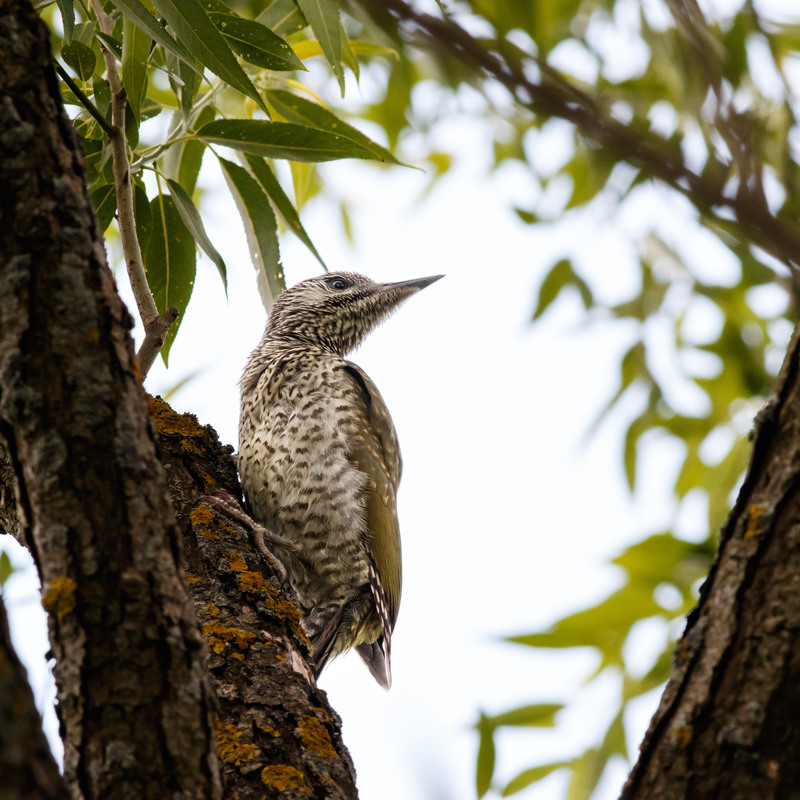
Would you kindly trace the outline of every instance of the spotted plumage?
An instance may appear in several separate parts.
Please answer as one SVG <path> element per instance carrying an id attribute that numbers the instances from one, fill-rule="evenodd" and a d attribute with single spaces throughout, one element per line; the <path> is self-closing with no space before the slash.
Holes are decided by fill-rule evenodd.
<path id="1" fill-rule="evenodd" d="M 238 462 L 244 491 L 252 516 L 296 547 L 292 549 L 274 546 L 295 591 L 312 646 L 316 675 L 331 658 L 355 647 L 378 682 L 388 690 L 391 683 L 390 640 L 397 617 L 401 591 L 401 559 L 396 497 L 402 467 L 395 429 L 385 404 L 375 385 L 361 369 L 343 357 L 404 300 L 441 276 L 384 285 L 352 273 L 332 273 L 302 282 L 281 294 L 273 305 L 262 340 L 249 357 L 242 379 Z"/>

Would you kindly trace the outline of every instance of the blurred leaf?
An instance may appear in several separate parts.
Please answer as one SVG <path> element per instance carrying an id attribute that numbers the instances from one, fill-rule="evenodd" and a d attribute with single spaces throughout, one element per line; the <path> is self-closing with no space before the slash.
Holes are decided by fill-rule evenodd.
<path id="1" fill-rule="evenodd" d="M 287 43 L 264 25 L 256 21 L 245 19 L 229 13 L 225 14 L 213 12 L 209 14 L 209 19 L 225 38 L 231 49 L 248 62 L 265 69 L 277 71 L 286 70 L 306 70 L 302 62 Z"/>
<path id="2" fill-rule="evenodd" d="M 345 89 L 344 74 L 342 63 L 342 32 L 338 0 L 297 0 L 297 4 L 312 30 L 332 68 L 343 98 Z"/>
<path id="3" fill-rule="evenodd" d="M 297 32 L 306 27 L 307 23 L 295 0 L 273 0 L 264 11 L 258 15 L 257 20 L 279 36 L 284 37 Z"/>
<path id="4" fill-rule="evenodd" d="M 297 212 L 275 176 L 266 161 L 247 154 L 245 160 L 250 170 L 272 202 L 274 208 L 288 229 L 301 240 L 325 269 L 325 264 L 311 241 L 301 223 Z"/>
<path id="5" fill-rule="evenodd" d="M 6 583 L 15 570 L 12 564 L 7 551 L 3 550 L 0 554 L 0 590 L 4 587 Z"/>
<path id="6" fill-rule="evenodd" d="M 509 726 L 551 727 L 555 725 L 555 715 L 564 708 L 563 704 L 535 704 L 525 706 L 486 718 L 496 727 Z"/>
<path id="7" fill-rule="evenodd" d="M 75 40 L 62 46 L 61 55 L 66 63 L 77 75 L 81 81 L 89 81 L 93 74 L 97 63 L 95 54 L 92 49 L 79 41 Z"/>
<path id="8" fill-rule="evenodd" d="M 57 4 L 62 18 L 63 35 L 64 41 L 68 44 L 70 43 L 73 33 L 75 21 L 74 5 L 73 0 L 57 0 Z"/>
<path id="9" fill-rule="evenodd" d="M 137 121 L 141 121 L 141 105 L 146 95 L 147 83 L 147 62 L 152 44 L 152 39 L 128 18 L 124 16 L 123 21 L 122 63 L 122 81 L 125 88 L 128 103 L 135 116 Z"/>
<path id="10" fill-rule="evenodd" d="M 306 125 L 330 132 L 357 147 L 370 152 L 375 160 L 396 164 L 400 164 L 389 151 L 371 140 L 359 131 L 341 120 L 322 106 L 286 91 L 277 90 L 269 93 L 269 101 L 286 120 L 302 125 Z"/>
<path id="11" fill-rule="evenodd" d="M 277 234 L 277 222 L 267 198 L 257 181 L 242 167 L 232 162 L 219 158 L 227 182 L 243 221 L 253 263 L 257 273 L 257 282 L 263 304 L 268 311 L 275 298 L 285 287 L 285 280 L 280 258 Z"/>
<path id="12" fill-rule="evenodd" d="M 502 796 L 507 797 L 518 792 L 536 782 L 546 777 L 557 770 L 571 766 L 571 762 L 560 761 L 527 769 L 520 773 L 507 784 L 502 791 Z"/>
<path id="13" fill-rule="evenodd" d="M 572 775 L 566 800 L 589 800 L 597 785 L 605 768 L 607 757 L 596 748 L 590 748 L 572 762 Z"/>
<path id="14" fill-rule="evenodd" d="M 181 185 L 173 180 L 167 179 L 171 195 L 177 209 L 184 223 L 193 236 L 197 243 L 215 264 L 221 276 L 227 298 L 227 278 L 225 262 L 208 237 L 200 215 L 191 198 Z"/>
<path id="15" fill-rule="evenodd" d="M 476 782 L 477 795 L 480 799 L 487 793 L 491 786 L 495 762 L 494 727 L 488 719 L 482 713 L 476 727 L 479 733 L 479 746 L 477 759 Z"/>
<path id="16" fill-rule="evenodd" d="M 571 261 L 567 259 L 562 259 L 553 266 L 541 283 L 536 307 L 532 320 L 538 319 L 547 309 L 566 286 L 573 286 L 578 289 L 585 308 L 589 308 L 593 303 L 593 298 L 591 290 L 582 278 L 574 271 Z"/>
<path id="17" fill-rule="evenodd" d="M 630 583 L 625 585 L 595 606 L 560 619 L 546 632 L 510 637 L 509 641 L 536 648 L 564 648 L 592 646 L 597 648 L 603 656 L 603 664 L 622 664 L 622 647 L 630 629 L 635 622 L 662 613 L 662 609 L 653 599 L 651 586 Z"/>
<path id="18" fill-rule="evenodd" d="M 624 723 L 623 711 L 621 708 L 619 712 L 615 717 L 607 729 L 600 751 L 607 758 L 613 755 L 619 755 L 627 759 L 627 750 Z"/>
<path id="19" fill-rule="evenodd" d="M 258 120 L 217 120 L 201 127 L 197 132 L 198 138 L 217 144 L 227 146 L 252 155 L 306 162 L 317 162 L 348 158 L 374 159 L 376 146 L 367 148 L 347 137 L 316 128 L 307 127 L 291 123 L 270 122 Z"/>
<path id="20" fill-rule="evenodd" d="M 179 329 L 194 286 L 196 271 L 196 252 L 194 239 L 183 221 L 170 195 L 160 194 L 151 201 L 150 207 L 153 225 L 147 248 L 143 254 L 148 281 L 159 312 L 163 314 L 167 308 L 174 306 L 179 310 L 180 315 L 167 334 L 161 353 L 164 363 L 168 366 L 169 352 Z"/>

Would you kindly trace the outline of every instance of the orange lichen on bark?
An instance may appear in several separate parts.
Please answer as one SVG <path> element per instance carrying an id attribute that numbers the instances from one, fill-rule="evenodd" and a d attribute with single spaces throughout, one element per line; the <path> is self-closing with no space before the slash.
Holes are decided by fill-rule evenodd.
<path id="1" fill-rule="evenodd" d="M 220 608 L 213 604 L 209 603 L 202 609 L 201 609 L 200 613 L 211 617 L 218 617 L 220 613 Z"/>
<path id="2" fill-rule="evenodd" d="M 308 785 L 303 774 L 295 768 L 289 765 L 271 765 L 263 769 L 261 773 L 261 781 L 266 785 L 274 788 L 281 792 L 292 790 L 298 790 L 310 796 L 312 794 L 312 790 Z"/>
<path id="3" fill-rule="evenodd" d="M 154 420 L 158 433 L 162 435 L 172 435 L 181 437 L 181 449 L 194 454 L 200 453 L 200 448 L 190 439 L 198 437 L 205 443 L 208 434 L 204 427 L 200 425 L 194 415 L 188 414 L 177 414 L 163 399 L 156 397 L 148 397 L 148 408 Z"/>
<path id="4" fill-rule="evenodd" d="M 692 729 L 690 726 L 682 725 L 674 728 L 674 735 L 676 743 L 680 749 L 685 749 L 691 742 L 693 735 Z"/>
<path id="5" fill-rule="evenodd" d="M 299 736 L 308 752 L 319 757 L 326 758 L 337 758 L 337 754 L 333 746 L 329 733 L 319 720 L 313 716 L 305 716 L 300 722 L 298 726 Z"/>
<path id="6" fill-rule="evenodd" d="M 764 504 L 753 504 L 748 509 L 747 526 L 744 535 L 744 539 L 751 539 L 760 536 L 764 531 L 764 524 L 767 508 Z"/>
<path id="7" fill-rule="evenodd" d="M 198 583 L 202 581 L 202 577 L 198 575 L 187 573 L 186 578 L 187 583 L 192 584 Z"/>
<path id="8" fill-rule="evenodd" d="M 253 744 L 240 742 L 243 734 L 235 725 L 222 723 L 217 719 L 216 726 L 216 736 L 219 754 L 227 762 L 237 766 L 245 762 L 253 760 L 259 752 L 258 747 Z"/>
<path id="9" fill-rule="evenodd" d="M 217 655 L 222 655 L 229 647 L 238 649 L 239 653 L 247 650 L 257 638 L 256 634 L 226 626 L 217 621 L 205 623 L 202 627 L 202 634 L 208 638 L 209 648 Z M 231 654 L 236 656 L 235 652 Z"/>
<path id="10" fill-rule="evenodd" d="M 279 618 L 288 621 L 293 631 L 304 640 L 308 641 L 307 636 L 300 623 L 300 613 L 294 604 L 280 599 L 277 590 L 264 576 L 261 572 L 250 570 L 244 558 L 239 553 L 224 553 L 230 567 L 237 575 L 238 586 L 241 591 L 262 595 L 266 607 Z"/>
<path id="11" fill-rule="evenodd" d="M 50 581 L 47 591 L 42 598 L 42 605 L 49 612 L 55 614 L 60 623 L 66 615 L 74 610 L 76 603 L 75 593 L 77 586 L 76 582 L 72 578 L 66 577 L 57 577 Z"/>

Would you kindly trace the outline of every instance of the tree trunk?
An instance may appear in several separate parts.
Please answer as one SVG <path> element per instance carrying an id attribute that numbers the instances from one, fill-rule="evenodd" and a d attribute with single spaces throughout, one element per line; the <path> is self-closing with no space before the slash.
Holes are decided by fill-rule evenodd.
<path id="1" fill-rule="evenodd" d="M 0 518 L 29 547 L 39 571 L 49 623 L 65 755 L 63 783 L 72 798 L 213 798 L 222 795 L 220 760 L 226 797 L 355 798 L 354 772 L 339 734 L 338 719 L 315 686 L 306 663 L 307 648 L 295 609 L 259 569 L 263 561 L 242 530 L 194 501 L 218 485 L 236 493 L 235 471 L 211 432 L 154 404 L 166 454 L 172 441 L 180 457 L 165 458 L 170 480 L 158 459 L 155 429 L 133 355 L 129 315 L 117 295 L 83 178 L 80 148 L 62 106 L 46 28 L 26 1 L 12 0 L 0 5 L 0 408 L 0 479 L 14 479 L 17 500 L 11 509 L 7 482 L 0 493 L 6 507 Z M 31 746 L 21 767 L 52 780 L 53 767 L 39 767 L 37 748 Z M 7 738 L 0 736 L 0 766 L 19 756 Z M 193 605 L 184 578 L 184 552 L 188 554 Z M 211 462 L 228 464 L 219 475 L 206 469 Z"/>
<path id="2" fill-rule="evenodd" d="M 790 346 L 774 393 L 757 420 L 752 459 L 742 489 L 721 535 L 718 555 L 702 591 L 698 607 L 690 614 L 684 635 L 676 647 L 672 675 L 642 745 L 640 757 L 622 793 L 622 800 L 787 800 L 800 797 L 800 340 L 797 333 Z"/>

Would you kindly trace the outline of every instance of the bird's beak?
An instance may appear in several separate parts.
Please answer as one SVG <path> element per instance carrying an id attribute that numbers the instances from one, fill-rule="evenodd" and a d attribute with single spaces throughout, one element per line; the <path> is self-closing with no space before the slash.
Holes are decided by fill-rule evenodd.
<path id="1" fill-rule="evenodd" d="M 421 278 L 398 282 L 379 284 L 377 288 L 380 293 L 387 292 L 398 293 L 405 297 L 407 297 L 416 292 L 425 288 L 435 282 L 444 277 L 444 275 L 437 275 L 428 277 Z"/>

